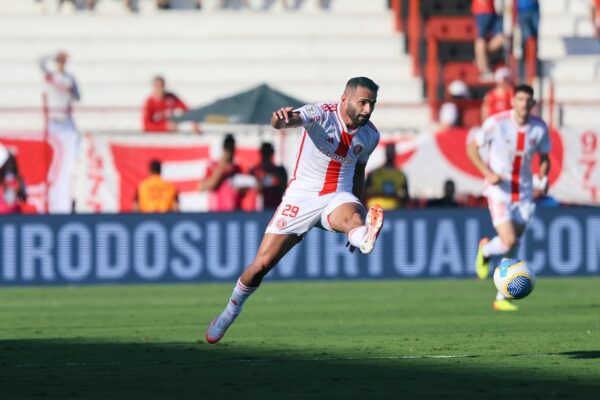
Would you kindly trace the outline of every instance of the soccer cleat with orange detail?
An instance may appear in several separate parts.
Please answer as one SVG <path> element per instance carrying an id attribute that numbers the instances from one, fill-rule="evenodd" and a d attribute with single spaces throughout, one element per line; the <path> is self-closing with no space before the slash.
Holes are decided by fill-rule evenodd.
<path id="1" fill-rule="evenodd" d="M 205 332 L 205 340 L 210 344 L 214 344 L 220 341 L 224 336 L 227 330 L 235 320 L 237 316 L 230 313 L 225 309 L 218 317 L 213 320 L 207 328 Z"/>
<path id="2" fill-rule="evenodd" d="M 367 228 L 367 231 L 360 245 L 360 249 L 361 253 L 365 254 L 369 254 L 373 249 L 378 236 L 383 225 L 384 217 L 384 213 L 382 207 L 377 204 L 369 208 L 366 218 L 365 224 Z"/>

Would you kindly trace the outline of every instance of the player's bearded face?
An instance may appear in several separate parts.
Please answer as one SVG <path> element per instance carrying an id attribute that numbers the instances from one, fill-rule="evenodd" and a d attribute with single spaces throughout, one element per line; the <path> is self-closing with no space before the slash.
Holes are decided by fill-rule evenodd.
<path id="1" fill-rule="evenodd" d="M 366 88 L 358 86 L 352 93 L 350 93 L 347 97 L 346 113 L 348 117 L 352 122 L 352 125 L 357 126 L 365 125 L 369 120 L 372 113 L 375 107 L 376 99 L 376 93 Z"/>

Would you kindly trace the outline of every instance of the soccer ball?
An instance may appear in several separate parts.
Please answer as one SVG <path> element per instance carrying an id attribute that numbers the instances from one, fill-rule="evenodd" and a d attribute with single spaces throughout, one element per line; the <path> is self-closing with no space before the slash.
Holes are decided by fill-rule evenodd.
<path id="1" fill-rule="evenodd" d="M 496 268 L 494 272 L 494 282 L 497 289 L 502 295 L 509 299 L 521 299 L 529 295 L 533 290 L 535 286 L 536 280 L 534 272 L 528 266 L 525 261 L 513 259 L 504 259 Z"/>

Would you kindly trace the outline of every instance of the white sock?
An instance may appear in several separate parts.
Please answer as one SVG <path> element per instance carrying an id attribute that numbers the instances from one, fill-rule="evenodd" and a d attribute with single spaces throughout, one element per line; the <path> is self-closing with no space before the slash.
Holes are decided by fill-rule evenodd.
<path id="1" fill-rule="evenodd" d="M 359 248 L 361 244 L 363 239 L 367 232 L 367 227 L 365 226 L 360 226 L 351 230 L 348 234 L 348 240 L 352 246 Z"/>
<path id="2" fill-rule="evenodd" d="M 484 257 L 488 258 L 489 257 L 499 255 L 503 255 L 508 252 L 509 248 L 507 248 L 501 240 L 499 236 L 496 236 L 491 240 L 484 246 L 482 250 Z"/>
<path id="3" fill-rule="evenodd" d="M 226 328 L 234 321 L 241 312 L 243 304 L 258 287 L 249 287 L 245 285 L 238 280 L 227 305 L 225 309 L 218 318 L 217 325 L 219 327 Z"/>
<path id="4" fill-rule="evenodd" d="M 496 296 L 496 300 L 504 300 L 506 299 L 499 291 Z"/>

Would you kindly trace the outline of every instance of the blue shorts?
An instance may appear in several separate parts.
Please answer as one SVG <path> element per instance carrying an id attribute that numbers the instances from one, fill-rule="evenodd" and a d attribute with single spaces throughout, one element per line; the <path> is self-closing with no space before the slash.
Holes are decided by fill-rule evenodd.
<path id="1" fill-rule="evenodd" d="M 493 37 L 503 32 L 502 19 L 499 15 L 495 14 L 477 14 L 474 16 L 476 21 L 478 38 L 482 38 L 486 39 L 489 37 Z"/>
<path id="2" fill-rule="evenodd" d="M 518 16 L 519 24 L 521 32 L 522 40 L 525 41 L 531 37 L 537 38 L 538 36 L 540 17 L 539 10 L 530 10 L 526 11 L 519 11 Z"/>

